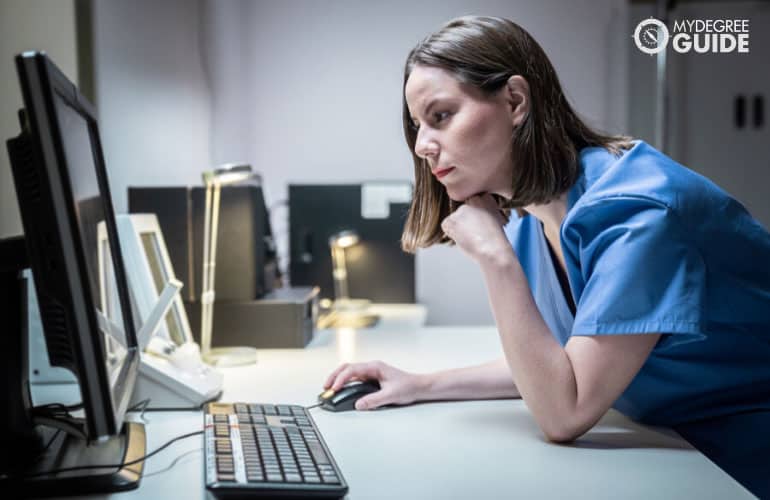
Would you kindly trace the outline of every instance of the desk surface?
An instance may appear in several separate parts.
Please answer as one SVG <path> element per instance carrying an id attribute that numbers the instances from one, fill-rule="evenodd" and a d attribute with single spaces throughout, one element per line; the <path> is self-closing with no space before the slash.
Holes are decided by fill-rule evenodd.
<path id="1" fill-rule="evenodd" d="M 672 431 L 637 425 L 612 409 L 597 426 L 572 445 L 557 445 L 546 442 L 522 400 L 427 403 L 367 412 L 328 413 L 318 407 L 312 413 L 350 487 L 349 499 L 507 498 L 753 498 L 750 493 Z M 382 359 L 404 369 L 424 372 L 479 363 L 501 356 L 496 330 L 492 327 L 418 328 L 408 322 L 386 319 L 373 330 L 321 330 L 306 349 L 260 350 L 257 365 L 226 369 L 223 400 L 312 405 L 327 374 L 341 362 Z M 110 497 L 118 498 L 203 498 L 201 438 L 195 437 L 175 444 L 148 461 L 140 489 Z M 149 451 L 173 437 L 202 427 L 199 412 L 154 412 L 145 414 Z"/>

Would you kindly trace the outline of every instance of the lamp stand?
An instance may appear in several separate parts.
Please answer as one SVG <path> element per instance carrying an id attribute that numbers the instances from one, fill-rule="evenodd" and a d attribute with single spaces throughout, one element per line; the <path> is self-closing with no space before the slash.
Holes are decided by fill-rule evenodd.
<path id="1" fill-rule="evenodd" d="M 204 361 L 210 365 L 223 367 L 246 365 L 256 363 L 256 349 L 251 347 L 235 347 L 211 348 L 212 337 L 215 290 L 214 284 L 215 280 L 216 251 L 218 235 L 218 225 L 221 185 L 214 176 L 207 173 L 203 175 L 206 188 L 204 224 L 204 236 L 203 269 L 201 303 L 201 354 Z"/>
<path id="2" fill-rule="evenodd" d="M 367 299 L 351 299 L 348 295 L 348 288 L 345 249 L 337 245 L 331 245 L 332 261 L 332 270 L 335 293 L 335 298 L 328 319 L 329 326 L 339 327 L 365 328 L 374 324 L 379 320 L 378 316 L 370 313 L 369 308 L 371 301 Z"/>

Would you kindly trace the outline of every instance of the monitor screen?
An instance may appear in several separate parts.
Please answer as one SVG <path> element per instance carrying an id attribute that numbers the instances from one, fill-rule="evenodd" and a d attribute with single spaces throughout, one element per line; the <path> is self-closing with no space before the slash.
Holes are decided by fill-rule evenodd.
<path id="1" fill-rule="evenodd" d="M 28 52 L 16 57 L 27 121 L 19 141 L 23 144 L 12 157 L 12 165 L 31 269 L 36 288 L 48 353 L 52 366 L 61 366 L 72 371 L 79 381 L 88 437 L 94 439 L 115 434 L 120 431 L 137 374 L 138 354 L 126 283 L 126 275 L 120 250 L 95 113 L 92 106 L 44 53 Z M 118 291 L 116 303 L 108 304 L 114 311 L 103 310 L 99 281 L 97 227 L 103 221 L 108 229 L 111 263 L 106 278 L 114 283 Z"/>
<path id="2" fill-rule="evenodd" d="M 95 159 L 98 150 L 92 144 L 91 131 L 85 117 L 76 110 L 59 94 L 54 94 L 54 103 L 61 133 L 64 156 L 66 160 L 82 248 L 86 259 L 89 291 L 98 314 L 111 319 L 117 327 L 104 332 L 109 354 L 104 357 L 112 389 L 113 404 L 118 404 L 114 399 L 116 392 L 114 388 L 125 362 L 128 344 L 125 329 L 120 326 L 123 322 L 121 308 L 115 306 L 113 311 L 102 310 L 102 301 L 100 296 L 99 277 L 97 257 L 97 227 L 99 223 L 106 220 L 106 208 L 102 198 Z M 114 265 L 105 267 L 107 282 L 116 283 Z"/>

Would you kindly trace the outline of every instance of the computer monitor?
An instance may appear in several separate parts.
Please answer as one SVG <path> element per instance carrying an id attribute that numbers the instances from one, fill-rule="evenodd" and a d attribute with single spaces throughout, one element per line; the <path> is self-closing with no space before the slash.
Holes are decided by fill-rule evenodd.
<path id="1" fill-rule="evenodd" d="M 321 298 L 335 298 L 329 238 L 344 231 L 354 231 L 359 238 L 359 244 L 345 250 L 349 298 L 366 299 L 379 303 L 415 303 L 415 255 L 406 253 L 401 248 L 400 241 L 412 192 L 411 182 L 403 181 L 381 181 L 358 184 L 293 184 L 289 186 L 290 266 L 290 281 L 293 286 L 319 286 Z"/>
<path id="2" fill-rule="evenodd" d="M 15 420 L 4 420 L 0 435 L 3 445 L 23 446 L 31 462 L 5 460 L 2 478 L 37 495 L 56 495 L 128 489 L 138 486 L 143 463 L 112 469 L 90 469 L 47 475 L 48 470 L 97 463 L 122 463 L 130 457 L 144 455 L 145 440 L 143 426 L 124 421 L 136 378 L 139 356 L 126 283 L 126 274 L 119 242 L 94 108 L 43 52 L 26 52 L 15 58 L 25 108 L 20 113 L 22 133 L 7 143 L 24 231 L 24 243 L 37 294 L 50 364 L 70 370 L 78 380 L 82 402 L 72 407 L 55 406 L 31 407 L 26 369 L 5 371 L 5 384 L 13 389 L 7 401 Z M 113 264 L 109 270 L 119 297 L 114 321 L 100 307 L 97 240 L 97 226 L 102 221 L 106 224 Z M 30 439 L 27 443 L 15 442 L 9 433 L 16 432 Z M 107 338 L 113 347 L 111 356 L 106 355 Z M 26 340 L 22 338 L 15 345 L 24 350 Z M 9 332 L 14 339 L 26 332 Z M 82 409 L 82 417 L 68 414 Z M 47 447 L 40 447 L 45 435 Z"/>

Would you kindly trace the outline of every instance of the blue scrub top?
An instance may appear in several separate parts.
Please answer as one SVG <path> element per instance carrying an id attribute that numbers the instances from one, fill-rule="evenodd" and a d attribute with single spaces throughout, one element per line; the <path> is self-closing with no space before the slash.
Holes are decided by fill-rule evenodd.
<path id="1" fill-rule="evenodd" d="M 532 216 L 513 217 L 504 229 L 523 267 L 538 308 L 557 340 L 564 346 L 572 335 L 611 335 L 655 333 L 664 334 L 635 378 L 615 403 L 613 408 L 642 423 L 669 426 L 753 410 L 770 410 L 770 235 L 740 204 L 712 182 L 668 158 L 640 140 L 618 158 L 602 148 L 585 148 L 579 155 L 581 174 L 568 194 L 568 210 L 560 232 L 569 283 L 577 311 L 574 317 L 562 291 L 539 220 Z"/>

